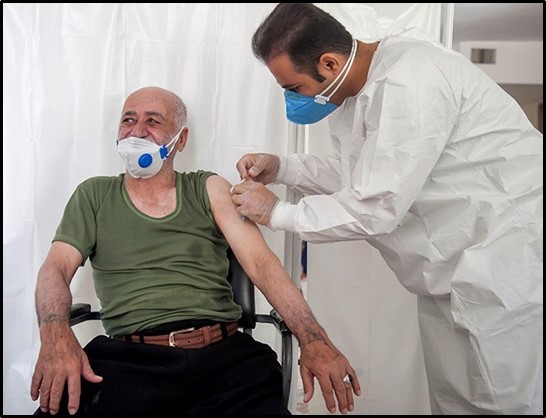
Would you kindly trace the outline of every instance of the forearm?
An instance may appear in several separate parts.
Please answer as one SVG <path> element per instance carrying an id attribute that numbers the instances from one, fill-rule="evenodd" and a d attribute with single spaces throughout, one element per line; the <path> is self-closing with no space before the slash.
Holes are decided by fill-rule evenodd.
<path id="1" fill-rule="evenodd" d="M 49 411 L 53 416 L 60 411 L 60 404 L 61 396 L 68 391 L 68 410 L 72 416 L 79 408 L 80 391 L 82 378 L 94 383 L 99 383 L 103 379 L 94 373 L 85 354 L 70 327 L 69 320 L 72 297 L 69 288 L 70 279 L 73 275 L 71 269 L 67 272 L 61 268 L 56 268 L 54 263 L 46 263 L 39 272 L 35 297 L 40 331 L 41 345 L 32 380 L 30 393 L 33 400 L 40 399 L 40 407 L 43 412 Z"/>
<path id="2" fill-rule="evenodd" d="M 38 276 L 35 297 L 37 315 L 41 333 L 45 328 L 50 329 L 52 325 L 59 326 L 62 328 L 69 328 L 70 310 L 72 300 L 72 296 L 69 287 L 68 281 L 60 270 L 49 266 L 43 266 Z"/>
<path id="3" fill-rule="evenodd" d="M 282 317 L 288 327 L 296 337 L 302 346 L 315 341 L 322 341 L 330 345 L 330 342 L 324 329 L 320 326 L 300 291 L 286 273 L 279 262 L 269 262 L 260 270 L 259 279 L 254 282 L 266 298 Z"/>

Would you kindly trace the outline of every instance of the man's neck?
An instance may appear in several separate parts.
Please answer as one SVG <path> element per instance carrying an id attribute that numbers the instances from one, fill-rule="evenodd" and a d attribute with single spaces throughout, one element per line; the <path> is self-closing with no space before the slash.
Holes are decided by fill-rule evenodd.
<path id="1" fill-rule="evenodd" d="M 361 91 L 367 80 L 369 71 L 374 54 L 380 43 L 365 43 L 357 40 L 358 46 L 357 55 L 355 59 L 355 63 L 349 75 L 349 83 L 347 84 L 346 97 L 356 96 Z"/>
<path id="2" fill-rule="evenodd" d="M 150 178 L 146 179 L 139 178 L 139 179 L 133 177 L 128 174 L 125 177 L 125 183 L 127 188 L 137 193 L 150 194 L 154 194 L 158 193 L 161 194 L 175 187 L 176 185 L 176 172 L 173 170 L 168 172 L 161 172 Z"/>
<path id="3" fill-rule="evenodd" d="M 162 172 L 148 179 L 138 179 L 134 178 L 129 175 L 125 175 L 125 187 L 128 194 L 134 205 L 141 211 L 149 216 L 159 218 L 167 215 L 173 212 L 176 208 L 176 172 L 172 170 L 164 173 Z"/>

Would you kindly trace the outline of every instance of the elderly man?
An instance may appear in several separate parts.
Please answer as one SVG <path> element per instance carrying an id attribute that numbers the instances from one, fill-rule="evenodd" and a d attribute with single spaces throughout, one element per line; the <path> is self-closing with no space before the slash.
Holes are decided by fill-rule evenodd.
<path id="1" fill-rule="evenodd" d="M 166 413 L 215 415 L 220 414 L 290 414 L 282 404 L 281 370 L 272 349 L 235 329 L 242 310 L 234 303 L 230 286 L 226 280 L 228 265 L 226 250 L 230 247 L 250 278 L 283 317 L 301 344 L 301 371 L 308 395 L 312 394 L 314 377 L 318 378 L 328 408 L 335 410 L 335 393 L 341 413 L 353 409 L 353 390 L 358 394 L 360 390 L 355 371 L 327 337 L 299 292 L 267 245 L 255 223 L 242 221 L 231 200 L 230 185 L 225 179 L 206 171 L 183 173 L 174 171 L 173 164 L 176 153 L 184 149 L 188 136 L 185 104 L 176 94 L 157 87 L 147 87 L 130 94 L 123 107 L 117 141 L 118 151 L 125 163 L 127 173 L 114 177 L 94 177 L 80 184 L 68 203 L 46 259 L 39 273 L 36 291 L 36 303 L 42 344 L 32 381 L 31 397 L 39 400 L 41 412 L 87 415 Z M 90 258 L 96 291 L 101 302 L 104 329 L 110 337 L 98 336 L 82 350 L 69 325 L 70 283 L 77 269 Z M 174 334 L 181 347 L 168 347 L 168 335 L 174 331 L 187 330 L 212 337 L 185 347 L 185 333 Z M 342 380 L 353 375 L 352 386 Z"/>

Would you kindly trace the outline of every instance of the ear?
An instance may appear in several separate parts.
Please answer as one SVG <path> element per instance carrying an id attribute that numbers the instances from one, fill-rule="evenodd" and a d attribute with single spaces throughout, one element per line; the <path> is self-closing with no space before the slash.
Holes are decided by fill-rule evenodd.
<path id="1" fill-rule="evenodd" d="M 185 126 L 179 136 L 179 142 L 177 148 L 179 152 L 183 151 L 186 145 L 189 129 L 186 127 Z"/>
<path id="2" fill-rule="evenodd" d="M 320 69 L 323 69 L 325 71 L 333 72 L 337 74 L 343 66 L 341 59 L 343 57 L 339 54 L 335 53 L 328 53 L 328 52 L 321 55 L 319 59 L 318 67 L 320 73 Z"/>

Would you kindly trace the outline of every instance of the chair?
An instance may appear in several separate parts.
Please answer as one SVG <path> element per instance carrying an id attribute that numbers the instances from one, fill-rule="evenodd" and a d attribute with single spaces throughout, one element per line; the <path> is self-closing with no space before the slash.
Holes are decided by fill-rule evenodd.
<path id="1" fill-rule="evenodd" d="M 270 314 L 256 314 L 254 286 L 230 249 L 228 252 L 229 265 L 228 280 L 232 287 L 235 302 L 241 306 L 243 313 L 238 323 L 244 332 L 251 335 L 257 323 L 266 323 L 273 324 L 281 334 L 282 340 L 282 347 L 281 362 L 283 373 L 283 397 L 284 405 L 288 407 L 289 396 L 290 392 L 292 371 L 292 334 L 280 316 L 275 310 L 271 310 Z M 78 303 L 71 306 L 71 314 L 70 325 L 73 326 L 89 320 L 101 320 L 101 313 L 97 311 L 91 311 L 91 305 L 83 303 Z"/>

